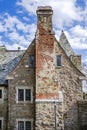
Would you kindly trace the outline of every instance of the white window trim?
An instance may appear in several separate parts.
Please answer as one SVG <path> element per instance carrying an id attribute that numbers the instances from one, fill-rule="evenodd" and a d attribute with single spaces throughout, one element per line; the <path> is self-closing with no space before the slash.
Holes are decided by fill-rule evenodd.
<path id="1" fill-rule="evenodd" d="M 33 130 L 33 119 L 29 119 L 21 118 L 20 119 L 16 119 L 16 126 L 17 130 L 18 130 L 18 123 L 19 121 L 23 121 L 24 123 L 24 130 L 25 130 L 25 123 L 26 121 L 30 121 L 31 123 L 31 130 Z"/>
<path id="2" fill-rule="evenodd" d="M 21 86 L 19 87 L 20 86 L 16 87 L 16 103 L 32 103 L 33 101 L 33 88 L 26 86 Z M 24 101 L 18 101 L 18 91 L 19 89 L 23 89 L 24 91 Z M 26 101 L 25 98 L 25 89 L 30 89 L 31 91 L 31 100 L 30 101 Z"/>
<path id="3" fill-rule="evenodd" d="M 3 130 L 3 123 L 4 125 L 3 121 L 3 117 L 0 117 L 0 120 L 2 120 L 2 129 L 0 130 Z"/>
<path id="4" fill-rule="evenodd" d="M 4 99 L 4 88 L 2 87 L 0 87 L 0 90 L 2 90 L 2 98 L 0 98 L 0 101 L 3 101 Z"/>

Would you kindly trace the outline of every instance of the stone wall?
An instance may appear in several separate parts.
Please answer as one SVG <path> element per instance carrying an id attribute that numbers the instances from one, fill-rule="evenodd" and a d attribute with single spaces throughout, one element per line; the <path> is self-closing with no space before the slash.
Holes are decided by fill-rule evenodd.
<path id="1" fill-rule="evenodd" d="M 29 67 L 29 55 L 34 55 L 35 53 L 35 48 L 34 50 L 35 45 L 34 40 L 32 43 L 26 51 L 24 55 L 21 60 L 17 66 L 14 70 L 14 71 L 9 74 L 8 77 L 9 81 L 8 92 L 8 129 L 11 130 L 11 129 L 13 130 L 17 130 L 17 120 L 20 119 L 20 120 L 25 119 L 25 120 L 27 119 L 32 120 L 32 127 L 33 129 L 34 121 L 35 106 L 34 102 L 35 98 L 35 72 L 34 67 Z M 17 97 L 18 93 L 17 95 L 17 90 L 18 88 L 22 88 L 22 89 L 26 88 L 26 87 L 30 89 L 31 89 L 32 95 L 32 100 L 29 102 L 18 102 Z"/>
<path id="2" fill-rule="evenodd" d="M 63 111 L 63 108 L 62 103 L 58 102 L 56 102 L 56 111 L 55 108 L 53 107 L 55 107 L 55 103 L 53 102 L 52 102 L 42 101 L 44 102 L 40 101 L 36 103 L 36 111 L 37 109 L 36 114 L 36 130 L 51 130 L 55 129 L 56 126 L 56 130 L 63 130 L 63 126 L 64 128 L 63 123 L 62 117 L 63 119 L 63 113 L 62 115 Z M 56 114 L 55 116 L 55 111 L 56 113 Z M 56 125 L 55 123 L 56 121 Z"/>
<path id="3" fill-rule="evenodd" d="M 80 70 L 82 70 L 82 66 L 81 55 L 71 55 L 70 58 L 73 64 Z"/>
<path id="4" fill-rule="evenodd" d="M 79 120 L 79 130 L 86 130 L 87 128 L 87 101 L 82 101 L 78 102 L 78 106 L 79 116 L 78 114 Z"/>
<path id="5" fill-rule="evenodd" d="M 64 112 L 63 110 L 64 116 L 64 123 L 65 129 L 63 130 L 77 130 L 77 126 L 78 120 L 77 121 L 78 113 L 78 109 L 76 104 L 78 100 L 83 100 L 82 84 L 81 80 L 79 80 L 79 76 L 82 75 L 73 65 L 65 53 L 63 49 L 62 50 L 58 42 L 55 41 L 55 55 L 61 55 L 62 57 L 62 66 L 58 67 L 56 67 L 56 73 L 57 71 L 59 90 L 61 90 L 63 93 L 63 102 Z"/>
<path id="6" fill-rule="evenodd" d="M 52 102 L 56 102 L 57 107 L 56 110 L 57 115 L 56 116 L 57 123 L 56 125 L 57 129 L 62 130 L 63 130 L 63 114 L 62 109 L 63 107 L 61 103 L 60 103 L 61 105 L 58 104 L 58 100 L 59 94 L 58 96 L 59 87 L 57 82 L 55 82 L 56 73 L 55 68 L 55 59 L 54 42 L 54 34 L 52 34 L 52 9 L 47 7 L 46 9 L 44 8 L 45 11 L 43 11 L 42 7 L 41 7 L 37 14 L 38 16 L 38 29 L 36 35 L 36 130 L 52 130 L 55 128 L 55 124 L 54 107 L 54 103 Z M 46 26 L 45 24 L 44 17 L 46 21 Z M 59 112 L 59 108 L 61 108 L 60 111 L 62 112 Z M 59 124 L 58 122 L 59 119 Z"/>
<path id="7" fill-rule="evenodd" d="M 78 104 L 77 103 L 73 104 L 70 108 L 69 106 L 68 112 L 67 110 L 64 114 L 64 130 L 79 130 L 78 119 Z"/>
<path id="8" fill-rule="evenodd" d="M 8 99 L 7 94 L 8 94 L 7 90 L 8 90 L 7 86 L 0 86 L 0 89 L 2 89 L 2 99 L 0 99 L 0 119 L 2 120 L 3 124 L 2 128 L 3 126 L 3 130 L 7 130 L 7 128 L 8 122 L 7 124 L 8 120 L 8 114 L 7 116 L 8 108 Z"/>
<path id="9" fill-rule="evenodd" d="M 51 130 L 55 129 L 55 117 L 56 119 L 56 129 L 59 130 L 79 130 L 78 125 L 83 120 L 82 125 L 85 125 L 82 116 L 82 107 L 79 107 L 79 112 L 78 110 L 78 106 L 77 101 L 83 99 L 82 86 L 81 79 L 80 81 L 79 76 L 83 76 L 83 75 L 72 63 L 67 55 L 65 51 L 60 45 L 55 38 L 54 34 L 52 31 L 52 9 L 48 7 L 44 8 L 45 10 L 45 15 L 42 7 L 41 8 L 39 7 L 38 17 L 39 23 L 38 21 L 37 31 L 35 39 L 26 51 L 21 60 L 14 70 L 7 77 L 9 81 L 8 84 L 8 129 L 11 130 L 17 130 L 17 120 L 20 119 L 27 119 L 32 120 L 32 129 L 35 130 Z M 31 102 L 21 102 L 19 103 L 17 99 L 17 89 L 20 88 L 26 88 L 26 87 L 31 89 L 32 93 L 32 98 Z M 35 67 L 29 67 L 29 55 L 34 55 L 35 57 Z M 57 66 L 56 56 L 61 54 L 61 66 Z M 63 100 L 59 101 L 59 95 L 60 91 L 63 95 L 62 94 L 62 99 Z M 56 111 L 54 109 L 54 105 L 55 107 L 54 101 L 56 104 Z M 80 117 L 79 119 L 78 121 L 78 116 Z M 86 108 L 83 110 L 86 111 Z M 2 108 L 4 107 L 2 104 Z M 7 108 L 5 111 L 6 112 Z"/>

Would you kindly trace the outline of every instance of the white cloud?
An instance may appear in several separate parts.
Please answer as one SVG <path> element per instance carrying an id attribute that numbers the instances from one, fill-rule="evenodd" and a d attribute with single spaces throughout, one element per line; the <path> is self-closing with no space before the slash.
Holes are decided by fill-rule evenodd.
<path id="1" fill-rule="evenodd" d="M 4 40 L 0 39 L 0 45 L 1 43 L 6 45 L 8 48 L 12 48 L 17 49 L 18 46 L 21 46 L 21 48 L 24 48 L 28 46 L 32 40 L 33 40 L 36 29 L 36 25 L 34 23 L 30 24 L 23 23 L 23 22 L 19 20 L 16 16 L 10 16 L 10 15 L 6 13 L 3 17 L 3 19 L 2 17 L 3 21 L 0 21 L 0 32 L 4 32 L 4 39 L 5 37 L 11 41 L 11 44 L 7 42 L 4 42 Z M 20 32 L 21 30 L 21 34 Z"/>
<path id="2" fill-rule="evenodd" d="M 73 36 L 74 38 L 74 36 L 77 37 L 84 37 L 82 38 L 87 37 L 87 27 L 84 27 L 80 25 L 77 25 L 73 27 L 69 30 Z"/>
<path id="3" fill-rule="evenodd" d="M 53 21 L 55 34 L 58 40 L 62 29 L 64 29 L 66 35 L 69 41 L 74 49 L 82 50 L 87 49 L 87 4 L 86 4 L 84 9 L 76 5 L 76 0 L 38 0 L 22 0 L 19 2 L 17 2 L 17 6 L 19 6 L 23 7 L 23 10 L 17 9 L 17 13 L 22 15 L 23 13 L 23 18 L 25 22 L 24 22 L 18 19 L 18 17 L 14 16 L 10 16 L 10 14 L 5 13 L 4 17 L 0 16 L 0 32 L 4 32 L 4 36 L 10 39 L 12 43 L 12 45 L 8 45 L 10 44 L 5 42 L 1 39 L 0 41 L 0 45 L 2 43 L 6 45 L 7 45 L 8 48 L 13 49 L 11 48 L 17 49 L 18 46 L 21 46 L 21 48 L 26 48 L 33 39 L 36 31 L 36 26 L 34 22 L 32 24 L 26 23 L 26 21 L 30 20 L 27 16 L 26 18 L 25 12 L 27 11 L 31 17 L 34 15 L 36 15 L 36 11 L 38 6 L 42 6 L 46 5 L 48 6 L 52 6 L 53 12 L 54 10 L 53 17 Z M 86 24 L 84 25 L 86 26 L 82 26 L 82 23 Z M 76 25 L 76 21 L 77 23 L 79 25 Z M 32 23 L 32 18 L 31 21 Z M 74 24 L 74 28 L 73 26 Z M 21 32 L 23 33 L 20 33 Z"/>
<path id="4" fill-rule="evenodd" d="M 83 59 L 83 63 L 86 63 L 87 65 L 87 56 Z"/>
<path id="5" fill-rule="evenodd" d="M 8 50 L 18 50 L 18 48 L 19 46 L 21 50 L 25 50 L 27 48 L 23 46 L 16 43 L 15 43 L 11 45 L 8 43 L 7 42 L 6 47 Z"/>
<path id="6" fill-rule="evenodd" d="M 68 30 L 64 31 L 67 38 L 69 42 L 73 48 L 73 49 L 82 50 L 86 50 L 87 48 L 87 27 L 83 27 L 79 25 L 77 25 L 73 27 Z"/>
<path id="7" fill-rule="evenodd" d="M 51 1 L 46 0 L 42 1 L 44 0 L 32 0 L 34 1 L 30 0 L 29 1 L 27 0 L 22 0 L 21 2 L 17 2 L 17 5 L 22 6 L 26 9 L 29 13 L 37 15 L 36 14 L 36 10 L 38 6 L 43 5 L 52 6 L 54 12 L 53 21 L 55 25 L 59 28 L 61 28 L 66 25 L 68 25 L 66 26 L 72 25 L 73 20 L 77 20 L 77 18 L 80 22 L 82 19 L 81 15 L 80 17 L 81 8 L 77 8 L 75 5 L 76 0 L 49 0 Z"/>

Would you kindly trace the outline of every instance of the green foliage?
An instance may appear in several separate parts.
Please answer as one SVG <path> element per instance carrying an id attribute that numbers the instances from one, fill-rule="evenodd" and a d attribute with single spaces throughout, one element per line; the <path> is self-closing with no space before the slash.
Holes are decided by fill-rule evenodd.
<path id="1" fill-rule="evenodd" d="M 84 100 L 87 99 L 87 93 L 83 92 L 83 98 Z"/>

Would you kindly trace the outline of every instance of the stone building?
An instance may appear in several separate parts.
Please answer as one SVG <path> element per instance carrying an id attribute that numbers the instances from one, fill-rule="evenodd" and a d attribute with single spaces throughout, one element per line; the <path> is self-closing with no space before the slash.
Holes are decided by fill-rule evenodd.
<path id="1" fill-rule="evenodd" d="M 37 25 L 37 29 L 35 35 L 35 37 L 32 42 L 29 46 L 26 51 L 16 50 L 18 51 L 8 51 L 4 46 L 0 47 L 0 105 L 0 129 L 3 130 L 81 130 L 82 125 L 87 125 L 87 121 L 80 126 L 81 122 L 78 118 L 83 116 L 78 110 L 83 110 L 78 107 L 83 99 L 82 84 L 82 80 L 85 76 L 81 71 L 81 56 L 75 54 L 72 49 L 63 31 L 62 30 L 59 42 L 56 40 L 52 25 L 52 19 L 53 11 L 51 7 L 47 6 L 39 6 L 37 10 L 37 18 L 38 20 Z"/>

